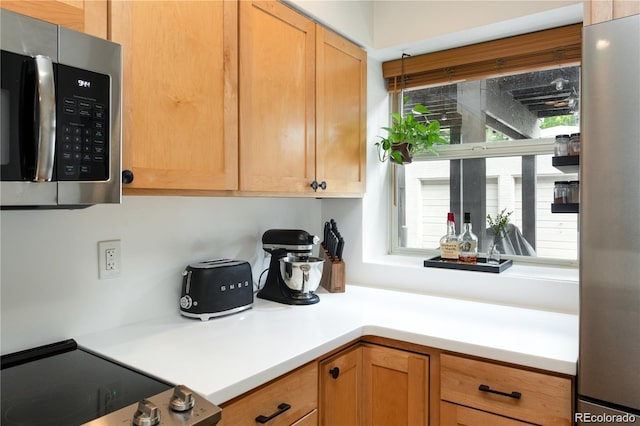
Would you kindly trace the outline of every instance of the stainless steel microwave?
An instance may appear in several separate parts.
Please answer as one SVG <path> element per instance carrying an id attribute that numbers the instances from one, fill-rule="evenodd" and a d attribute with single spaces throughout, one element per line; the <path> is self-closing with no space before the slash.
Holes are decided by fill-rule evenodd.
<path id="1" fill-rule="evenodd" d="M 0 203 L 2 208 L 79 208 L 97 204 L 121 202 L 121 91 L 122 59 L 121 45 L 8 11 L 0 9 L 1 82 L 0 127 Z"/>

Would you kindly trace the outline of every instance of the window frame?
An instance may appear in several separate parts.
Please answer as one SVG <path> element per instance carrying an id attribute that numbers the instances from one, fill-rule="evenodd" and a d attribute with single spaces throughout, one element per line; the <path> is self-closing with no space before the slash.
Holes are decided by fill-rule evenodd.
<path id="1" fill-rule="evenodd" d="M 448 160 L 459 160 L 477 158 L 489 158 L 528 155 L 546 155 L 553 154 L 555 138 L 539 138 L 535 139 L 522 139 L 503 141 L 497 141 L 444 145 L 438 147 L 438 156 L 426 154 L 418 154 L 413 157 L 413 162 L 424 162 Z M 397 199 L 399 190 L 398 185 L 398 168 L 403 166 L 389 163 L 392 170 L 392 187 L 390 205 L 391 209 L 390 216 L 390 243 L 389 252 L 393 255 L 401 255 L 434 257 L 439 255 L 439 251 L 435 249 L 404 247 L 400 245 L 398 228 L 399 216 Z M 519 263 L 543 266 L 549 266 L 578 267 L 578 255 L 573 259 L 558 259 L 546 257 L 508 255 L 502 254 L 503 258 L 510 259 Z M 403 98 L 401 93 L 390 94 L 390 109 L 398 112 L 399 99 Z M 481 251 L 479 255 L 485 255 Z"/>
<path id="2" fill-rule="evenodd" d="M 494 77 L 504 74 L 514 74 L 561 66 L 581 65 L 582 23 L 573 24 L 436 52 L 413 56 L 403 54 L 400 59 L 385 62 L 381 65 L 389 94 L 390 112 L 400 112 L 402 105 L 404 89 L 444 85 L 464 81 Z M 552 154 L 554 138 L 539 139 L 521 139 L 511 142 L 495 141 L 438 146 L 439 156 L 420 155 L 414 156 L 414 161 L 427 161 L 482 158 L 501 156 Z M 437 255 L 439 250 L 399 247 L 398 186 L 397 171 L 400 166 L 393 164 L 391 173 L 389 247 L 389 253 L 404 255 Z M 565 259 L 543 258 L 535 256 L 503 256 L 518 262 L 549 266 L 561 266 L 578 267 L 579 252 L 575 260 Z"/>

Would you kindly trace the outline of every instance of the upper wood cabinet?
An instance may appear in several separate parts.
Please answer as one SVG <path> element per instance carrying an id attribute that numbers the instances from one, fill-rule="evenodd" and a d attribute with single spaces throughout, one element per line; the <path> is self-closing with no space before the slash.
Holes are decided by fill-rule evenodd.
<path id="1" fill-rule="evenodd" d="M 618 0 L 586 0 L 584 3 L 584 24 L 588 25 L 633 15 L 640 14 L 640 1 Z"/>
<path id="2" fill-rule="evenodd" d="M 124 64 L 123 89 L 123 168 L 134 172 L 133 184 L 125 186 L 125 194 L 129 189 L 192 190 L 237 190 L 238 153 L 237 148 L 237 1 L 110 1 L 111 12 L 110 31 L 111 39 L 123 45 Z"/>
<path id="3" fill-rule="evenodd" d="M 2 0 L 0 7 L 25 15 L 99 37 L 103 38 L 107 38 L 107 0 L 46 0 L 42 1 L 30 0 Z"/>
<path id="4" fill-rule="evenodd" d="M 364 50 L 325 28 L 317 26 L 316 41 L 316 181 L 326 181 L 327 189 L 317 191 L 323 193 L 365 193 L 366 145 L 366 78 L 367 58 Z"/>
<path id="5" fill-rule="evenodd" d="M 310 191 L 309 185 L 315 179 L 315 125 L 315 23 L 284 5 L 274 1 L 240 1 L 240 132 L 240 189 L 250 191 L 270 191 L 299 192 Z"/>
<path id="6" fill-rule="evenodd" d="M 364 191 L 366 100 L 366 52 L 341 37 L 326 30 L 312 21 L 281 3 L 274 1 L 241 1 L 240 9 L 240 189 L 246 191 L 281 192 L 322 196 L 360 194 Z M 318 186 L 317 193 L 310 187 L 314 181 Z"/>

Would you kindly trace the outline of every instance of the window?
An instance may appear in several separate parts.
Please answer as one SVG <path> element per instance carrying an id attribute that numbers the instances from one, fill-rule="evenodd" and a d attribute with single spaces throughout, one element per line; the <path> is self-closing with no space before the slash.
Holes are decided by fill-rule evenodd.
<path id="1" fill-rule="evenodd" d="M 430 109 L 428 120 L 439 120 L 443 134 L 451 144 L 439 147 L 440 156 L 427 155 L 415 158 L 413 163 L 394 168 L 396 189 L 393 206 L 393 252 L 419 251 L 428 255 L 437 255 L 440 237 L 446 233 L 446 216 L 449 211 L 456 213 L 456 223 L 459 233 L 464 212 L 471 212 L 473 229 L 479 239 L 479 252 L 486 251 L 491 236 L 487 232 L 486 216 L 493 216 L 503 210 L 512 211 L 511 222 L 514 226 L 503 246 L 503 254 L 516 260 L 557 264 L 573 264 L 577 262 L 578 238 L 578 222 L 576 214 L 551 213 L 554 181 L 578 180 L 578 173 L 565 173 L 552 167 L 554 137 L 558 134 L 579 133 L 580 67 L 575 58 L 552 66 L 530 60 L 525 70 L 520 68 L 507 72 L 480 72 L 476 76 L 452 83 L 440 81 L 430 85 L 425 73 L 416 73 L 400 79 L 407 88 L 401 91 L 391 89 L 398 84 L 395 78 L 389 80 L 392 104 L 401 106 L 401 99 L 406 98 L 404 106 L 406 113 L 418 102 Z M 460 71 L 465 64 L 457 64 Z"/>

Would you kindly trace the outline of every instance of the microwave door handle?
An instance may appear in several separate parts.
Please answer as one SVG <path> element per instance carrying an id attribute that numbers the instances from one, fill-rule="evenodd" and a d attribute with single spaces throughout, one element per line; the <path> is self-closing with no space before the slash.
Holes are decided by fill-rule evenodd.
<path id="1" fill-rule="evenodd" d="M 55 150 L 56 122 L 56 112 L 55 89 L 53 67 L 52 61 L 48 56 L 38 55 L 35 57 L 36 69 L 36 81 L 39 103 L 38 107 L 39 113 L 39 127 L 37 145 L 37 159 L 35 181 L 51 181 L 53 173 Z"/>

